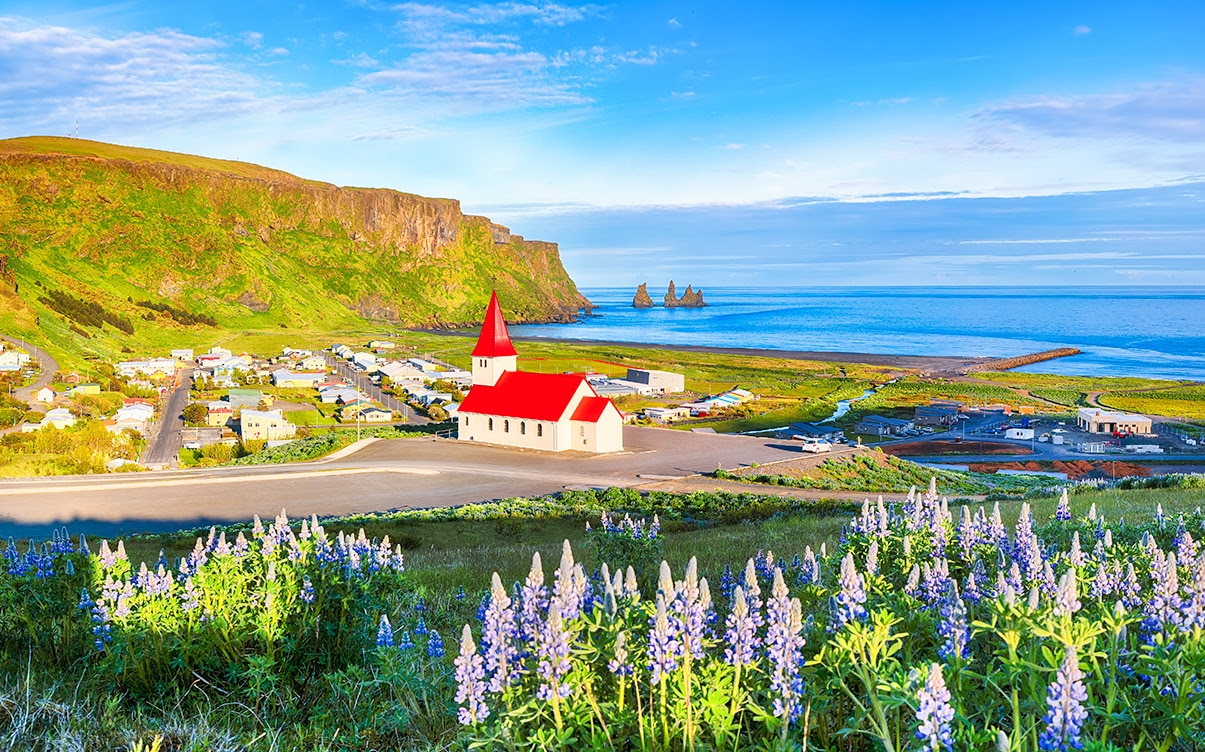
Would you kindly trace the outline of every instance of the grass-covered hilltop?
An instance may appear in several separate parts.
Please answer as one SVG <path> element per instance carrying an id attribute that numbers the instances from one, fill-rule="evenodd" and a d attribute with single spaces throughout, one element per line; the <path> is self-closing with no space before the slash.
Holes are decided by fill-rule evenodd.
<path id="1" fill-rule="evenodd" d="M 167 333 L 178 342 L 203 329 L 256 330 L 281 327 L 319 332 L 383 322 L 406 326 L 475 323 L 491 289 L 496 287 L 514 321 L 564 320 L 588 304 L 562 266 L 555 244 L 526 240 L 483 217 L 463 214 L 457 200 L 427 198 L 385 189 L 342 188 L 250 164 L 66 138 L 32 137 L 0 141 L 0 329 L 11 334 L 34 334 L 68 353 L 108 354 L 127 346 L 156 346 Z"/>

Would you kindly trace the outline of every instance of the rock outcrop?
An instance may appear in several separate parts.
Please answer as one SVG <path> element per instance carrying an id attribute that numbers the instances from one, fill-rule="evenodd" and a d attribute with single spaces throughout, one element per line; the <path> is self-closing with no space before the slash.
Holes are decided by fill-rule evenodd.
<path id="1" fill-rule="evenodd" d="M 702 290 L 694 291 L 689 284 L 681 297 L 677 297 L 675 285 L 671 279 L 665 298 L 664 306 L 668 308 L 689 307 L 703 307 L 707 305 L 704 300 Z"/>
<path id="2" fill-rule="evenodd" d="M 643 283 L 638 286 L 632 305 L 635 308 L 642 309 L 654 307 L 654 303 L 647 291 L 647 283 Z"/>

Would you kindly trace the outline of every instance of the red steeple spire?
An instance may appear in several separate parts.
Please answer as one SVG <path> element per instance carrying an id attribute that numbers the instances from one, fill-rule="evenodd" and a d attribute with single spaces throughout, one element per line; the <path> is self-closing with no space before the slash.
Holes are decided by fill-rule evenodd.
<path id="1" fill-rule="evenodd" d="M 478 341 L 472 353 L 473 357 L 487 357 L 516 356 L 517 353 L 511 342 L 495 291 L 491 296 Z"/>

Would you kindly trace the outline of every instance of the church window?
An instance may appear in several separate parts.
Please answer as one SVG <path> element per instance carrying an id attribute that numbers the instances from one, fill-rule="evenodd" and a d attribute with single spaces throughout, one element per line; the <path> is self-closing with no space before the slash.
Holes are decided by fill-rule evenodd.
<path id="1" fill-rule="evenodd" d="M 525 422 L 521 422 L 520 425 L 520 431 L 521 435 L 525 435 L 526 433 L 526 426 Z"/>
<path id="2" fill-rule="evenodd" d="M 537 424 L 536 430 L 537 432 L 537 437 L 542 437 L 543 433 L 543 428 L 542 424 Z"/>
<path id="3" fill-rule="evenodd" d="M 488 422 L 488 430 L 493 431 L 494 429 L 494 419 L 489 417 Z"/>
<path id="4" fill-rule="evenodd" d="M 503 427 L 504 432 L 509 432 L 509 420 L 504 420 L 504 429 Z"/>
<path id="5" fill-rule="evenodd" d="M 579 429 L 579 436 L 585 437 L 585 430 L 584 426 L 580 426 Z"/>

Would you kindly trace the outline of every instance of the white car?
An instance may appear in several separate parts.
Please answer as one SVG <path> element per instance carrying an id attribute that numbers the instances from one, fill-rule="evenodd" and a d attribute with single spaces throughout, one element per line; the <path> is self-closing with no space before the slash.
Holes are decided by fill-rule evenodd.
<path id="1" fill-rule="evenodd" d="M 830 452 L 833 448 L 833 444 L 826 440 L 812 437 L 796 436 L 795 438 L 802 441 L 802 450 L 806 452 L 817 453 Z"/>

